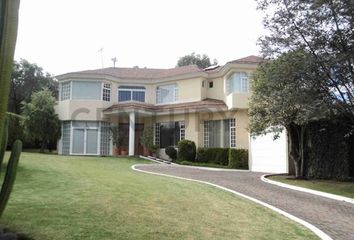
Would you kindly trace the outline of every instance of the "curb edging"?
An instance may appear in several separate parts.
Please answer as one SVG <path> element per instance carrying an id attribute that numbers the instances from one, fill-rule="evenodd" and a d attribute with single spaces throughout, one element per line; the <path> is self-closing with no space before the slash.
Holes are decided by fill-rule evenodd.
<path id="1" fill-rule="evenodd" d="M 282 187 L 297 191 L 308 193 L 319 196 L 335 200 L 339 201 L 343 201 L 349 203 L 354 204 L 354 199 L 338 195 L 324 192 L 307 188 L 296 186 L 268 179 L 269 176 L 274 176 L 274 174 L 265 174 L 261 176 L 261 180 L 264 182 Z"/>
<path id="2" fill-rule="evenodd" d="M 208 182 L 200 180 L 193 179 L 176 176 L 166 174 L 151 172 L 145 170 L 137 169 L 136 167 L 140 166 L 144 166 L 144 164 L 136 164 L 131 166 L 131 167 L 134 171 L 161 176 L 169 177 L 184 180 L 201 183 L 209 185 L 223 190 L 244 198 L 261 205 L 274 211 L 300 224 L 312 231 L 312 232 L 323 240 L 333 240 L 331 237 L 315 226 L 310 223 L 280 209 L 269 204 L 254 198 L 241 193 L 222 186 Z"/>

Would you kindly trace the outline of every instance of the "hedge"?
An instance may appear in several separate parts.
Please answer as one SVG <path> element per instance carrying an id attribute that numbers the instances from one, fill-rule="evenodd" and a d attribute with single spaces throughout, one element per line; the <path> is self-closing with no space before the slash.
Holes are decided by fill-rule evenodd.
<path id="1" fill-rule="evenodd" d="M 244 149 L 234 149 L 230 148 L 229 150 L 229 154 L 228 158 L 229 160 L 228 164 L 229 168 L 242 169 L 248 169 L 248 150 Z"/>
<path id="2" fill-rule="evenodd" d="M 305 146 L 306 160 L 305 158 L 304 174 L 306 178 L 313 179 L 330 179 L 345 180 L 354 179 L 354 135 L 347 134 L 352 130 L 350 127 L 353 123 L 346 118 L 338 117 L 337 119 L 330 121 L 323 120 L 310 123 L 307 130 L 308 134 L 307 145 Z"/>
<path id="3" fill-rule="evenodd" d="M 181 140 L 178 144 L 178 161 L 189 161 L 194 162 L 196 157 L 196 146 L 194 142 L 189 140 Z"/>
<path id="4" fill-rule="evenodd" d="M 222 165 L 224 166 L 228 166 L 228 154 L 229 148 L 198 148 L 198 150 L 196 162 L 203 163 L 208 163 Z"/>

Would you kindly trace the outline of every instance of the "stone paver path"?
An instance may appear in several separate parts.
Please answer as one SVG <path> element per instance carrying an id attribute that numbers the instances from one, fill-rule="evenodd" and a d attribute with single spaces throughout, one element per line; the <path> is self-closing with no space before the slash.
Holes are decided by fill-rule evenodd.
<path id="1" fill-rule="evenodd" d="M 201 169 L 175 165 L 153 164 L 147 165 L 140 165 L 136 167 L 138 169 L 158 173 L 166 174 L 181 177 L 204 181 L 219 185 L 241 193 L 262 201 L 278 208 L 310 223 L 320 229 L 334 239 L 343 240 L 354 240 L 354 204 L 346 203 L 322 197 L 277 186 L 261 181 L 262 173 L 227 171 L 220 171 Z"/>

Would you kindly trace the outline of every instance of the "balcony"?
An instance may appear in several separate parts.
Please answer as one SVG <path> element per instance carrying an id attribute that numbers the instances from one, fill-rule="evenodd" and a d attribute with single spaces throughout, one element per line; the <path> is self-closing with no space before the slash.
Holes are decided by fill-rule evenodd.
<path id="1" fill-rule="evenodd" d="M 228 107 L 228 109 L 248 109 L 249 107 L 249 99 L 251 95 L 251 93 L 230 93 L 226 98 L 226 104 Z"/>

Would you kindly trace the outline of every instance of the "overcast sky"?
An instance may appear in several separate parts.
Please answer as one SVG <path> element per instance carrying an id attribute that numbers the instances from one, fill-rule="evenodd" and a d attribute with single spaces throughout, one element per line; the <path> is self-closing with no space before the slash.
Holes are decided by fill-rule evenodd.
<path id="1" fill-rule="evenodd" d="M 15 59 L 24 58 L 41 66 L 44 70 L 56 75 L 72 71 L 101 68 L 101 55 L 98 49 L 103 48 L 104 67 L 114 66 L 110 58 L 117 57 L 117 67 L 133 67 L 170 68 L 176 65 L 178 58 L 192 52 L 205 53 L 212 59 L 216 58 L 220 64 L 235 59 L 250 55 L 257 55 L 260 49 L 256 44 L 257 40 L 264 32 L 262 25 L 262 13 L 256 10 L 256 3 L 252 0 L 220 0 L 216 1 L 208 0 L 100 0 L 21 0 L 19 30 Z"/>

